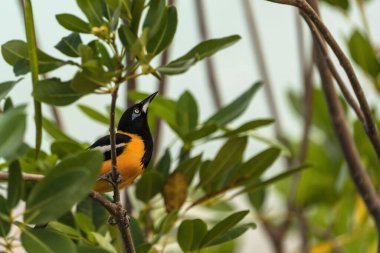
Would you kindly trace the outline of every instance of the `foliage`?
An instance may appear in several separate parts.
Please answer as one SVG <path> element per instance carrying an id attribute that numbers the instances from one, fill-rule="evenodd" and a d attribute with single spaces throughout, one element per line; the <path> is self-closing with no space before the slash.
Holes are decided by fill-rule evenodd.
<path id="1" fill-rule="evenodd" d="M 243 156 L 253 131 L 274 122 L 270 119 L 255 119 L 233 128 L 229 124 L 244 112 L 261 85 L 258 81 L 232 102 L 201 123 L 198 114 L 198 103 L 190 92 L 185 92 L 176 100 L 158 96 L 150 108 L 150 122 L 156 117 L 163 119 L 170 127 L 182 143 L 180 151 L 169 146 L 157 163 L 151 165 L 129 192 L 133 192 L 136 209 L 130 216 L 130 227 L 137 252 L 153 252 L 161 247 L 163 252 L 169 239 L 176 237 L 180 248 L 185 252 L 224 245 L 229 249 L 233 248 L 232 241 L 248 230 L 257 227 L 251 220 L 239 225 L 240 221 L 248 216 L 249 211 L 236 211 L 228 198 L 234 190 L 239 189 L 238 194 L 257 192 L 271 184 L 302 169 L 291 170 L 268 179 L 262 177 L 281 153 L 280 147 L 272 146 L 251 157 Z M 182 56 L 163 66 L 152 66 L 152 60 L 170 46 L 176 31 L 178 17 L 176 8 L 167 4 L 165 0 L 154 0 L 147 2 L 143 0 L 77 0 L 77 4 L 85 16 L 85 20 L 68 13 L 56 15 L 57 22 L 72 33 L 60 39 L 55 48 L 68 58 L 62 59 L 52 56 L 33 46 L 30 41 L 12 40 L 2 45 L 1 50 L 4 60 L 13 67 L 14 75 L 22 77 L 33 71 L 33 97 L 35 104 L 42 103 L 54 106 L 66 106 L 71 105 L 87 94 L 104 94 L 111 93 L 126 81 L 144 75 L 152 75 L 159 79 L 164 75 L 182 74 L 199 61 L 237 42 L 241 38 L 237 35 L 203 41 Z M 7 196 L 0 195 L 0 231 L 6 250 L 11 251 L 15 240 L 19 240 L 27 252 L 122 252 L 122 244 L 118 230 L 107 223 L 107 212 L 100 204 L 86 197 L 97 178 L 103 155 L 95 151 L 86 151 L 85 146 L 63 132 L 55 123 L 41 115 L 37 116 L 36 127 L 44 130 L 52 139 L 50 151 L 39 151 L 39 144 L 34 148 L 23 142 L 26 122 L 25 105 L 14 106 L 8 93 L 19 81 L 8 81 L 0 84 L 0 100 L 5 100 L 0 117 L 0 155 L 4 160 L 1 168 L 8 173 Z M 191 220 L 190 210 L 201 205 L 217 210 L 218 203 L 227 206 L 229 210 L 213 221 L 197 219 Z M 35 73 L 48 73 L 66 65 L 72 65 L 78 69 L 70 80 L 52 78 L 37 81 Z M 211 161 L 193 149 L 215 140 L 225 142 Z M 78 104 L 81 111 L 93 120 L 109 125 L 109 116 L 95 108 Z M 12 211 L 23 201 L 27 205 L 22 213 L 23 221 L 17 221 Z M 24 181 L 25 172 L 46 176 L 37 182 Z M 130 92 L 131 99 L 138 100 L 147 94 Z M 92 34 L 90 43 L 83 43 L 82 34 Z M 33 23 L 28 23 L 33 41 Z M 11 232 L 11 226 L 17 226 L 16 235 Z M 115 111 L 119 118 L 123 110 L 119 108 Z M 214 224 L 209 230 L 207 224 Z"/>

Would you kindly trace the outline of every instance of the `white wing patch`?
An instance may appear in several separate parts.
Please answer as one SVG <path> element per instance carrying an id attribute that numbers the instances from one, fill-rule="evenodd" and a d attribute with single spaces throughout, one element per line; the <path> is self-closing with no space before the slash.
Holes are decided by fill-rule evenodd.
<path id="1" fill-rule="evenodd" d="M 106 145 L 102 146 L 98 146 L 92 149 L 94 150 L 98 150 L 103 153 L 107 152 L 111 150 L 111 145 Z M 117 148 L 122 147 L 127 145 L 124 143 L 119 143 L 121 144 L 117 144 L 116 147 Z"/>

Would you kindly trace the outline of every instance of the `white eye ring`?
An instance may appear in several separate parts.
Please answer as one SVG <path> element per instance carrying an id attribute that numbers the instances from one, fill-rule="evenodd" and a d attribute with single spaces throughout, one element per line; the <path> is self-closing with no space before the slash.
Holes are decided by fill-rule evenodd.
<path id="1" fill-rule="evenodd" d="M 137 108 L 135 108 L 134 111 L 134 113 L 139 114 L 140 112 L 141 111 Z"/>

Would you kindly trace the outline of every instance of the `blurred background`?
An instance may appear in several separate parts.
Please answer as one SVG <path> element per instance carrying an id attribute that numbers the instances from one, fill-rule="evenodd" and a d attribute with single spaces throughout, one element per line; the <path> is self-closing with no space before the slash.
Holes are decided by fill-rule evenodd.
<path id="1" fill-rule="evenodd" d="M 166 77 L 166 86 L 164 96 L 177 99 L 185 90 L 189 90 L 198 101 L 201 120 L 206 118 L 217 110 L 215 102 L 215 92 L 210 87 L 210 74 L 214 75 L 214 81 L 222 105 L 232 101 L 255 82 L 264 79 L 259 67 L 258 55 L 254 48 L 259 41 L 270 81 L 278 114 L 277 120 L 282 124 L 283 135 L 290 139 L 300 139 L 302 132 L 302 125 L 295 115 L 289 104 L 288 95 L 290 89 L 301 95 L 303 84 L 302 64 L 300 60 L 300 46 L 296 36 L 302 29 L 305 39 L 304 54 L 308 63 L 311 58 L 311 41 L 308 30 L 303 21 L 300 29 L 296 10 L 292 7 L 274 4 L 263 0 L 241 1 L 222 0 L 182 1 L 177 0 L 175 4 L 178 10 L 179 21 L 176 35 L 169 52 L 169 59 L 174 59 L 183 54 L 194 45 L 207 38 L 214 38 L 237 34 L 243 37 L 238 43 L 220 52 L 211 58 L 212 72 L 205 61 L 200 62 L 183 75 Z M 354 29 L 365 31 L 374 45 L 380 45 L 380 33 L 378 29 L 380 22 L 380 0 L 366 1 L 365 10 L 368 27 L 364 24 L 358 1 L 350 0 L 347 9 L 338 6 L 342 1 L 321 1 L 321 16 L 344 50 L 349 54 L 347 43 Z M 57 23 L 55 15 L 61 13 L 69 13 L 85 18 L 74 0 L 61 1 L 57 0 L 42 0 L 33 2 L 36 29 L 39 48 L 53 56 L 62 57 L 61 53 L 53 47 L 61 38 L 69 33 Z M 63 127 L 67 133 L 82 142 L 89 143 L 108 132 L 106 127 L 89 119 L 74 105 L 58 108 Z M 2 2 L 0 20 L 2 31 L 0 37 L 0 45 L 12 39 L 25 39 L 22 11 L 18 0 Z M 257 229 L 244 234 L 244 242 L 238 252 L 271 252 L 271 246 L 263 229 L 259 222 Z M 237 126 L 250 119 L 272 117 L 265 94 L 262 88 L 244 115 L 232 124 Z M 16 86 L 10 94 L 15 104 L 32 103 L 30 79 L 28 76 Z M 357 67 L 357 72 L 373 107 L 379 109 L 378 97 L 370 79 Z M 110 96 L 89 95 L 81 99 L 77 104 L 84 104 L 103 111 L 106 105 L 110 103 Z M 143 77 L 138 79 L 137 90 L 149 93 L 158 90 L 158 81 L 152 77 Z M 266 209 L 270 213 L 276 214 L 285 208 L 275 193 L 271 193 Z M 14 76 L 12 69 L 1 57 L 0 62 L 0 81 L 13 80 Z M 64 67 L 51 73 L 63 80 L 72 78 L 75 72 L 74 67 Z M 176 137 L 167 126 L 162 127 L 160 147 L 166 146 Z M 28 143 L 32 144 L 34 139 L 34 127 L 32 123 L 33 112 L 30 111 L 28 130 L 26 137 Z M 206 157 L 213 157 L 220 143 L 215 142 L 211 145 L 203 147 Z M 300 240 L 290 234 L 287 239 L 289 252 L 293 252 Z M 274 141 L 275 135 L 274 127 L 264 129 L 261 133 Z M 251 154 L 255 153 L 262 147 L 260 142 L 251 142 L 248 150 Z M 126 92 L 123 88 L 118 103 L 123 108 L 126 103 Z M 248 16 L 249 12 L 254 19 L 258 36 L 252 36 L 252 23 Z M 238 206 L 244 207 L 248 204 L 242 198 L 235 201 Z M 283 169 L 280 161 L 268 174 Z M 50 140 L 44 139 L 43 148 L 48 149 Z M 44 105 L 43 110 L 49 114 L 51 110 Z M 159 66 L 159 60 L 151 65 Z M 159 154 L 163 152 L 158 146 Z"/>

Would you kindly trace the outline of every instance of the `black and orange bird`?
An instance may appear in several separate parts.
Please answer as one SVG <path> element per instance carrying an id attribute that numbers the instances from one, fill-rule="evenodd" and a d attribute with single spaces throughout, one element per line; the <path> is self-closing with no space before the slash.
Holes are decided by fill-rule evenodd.
<path id="1" fill-rule="evenodd" d="M 137 177 L 142 174 L 144 170 L 148 165 L 151 159 L 153 148 L 153 142 L 147 119 L 148 107 L 151 102 L 157 94 L 157 91 L 140 102 L 128 108 L 123 114 L 118 124 L 116 135 L 117 168 L 121 176 L 119 186 L 120 189 L 132 184 Z M 95 191 L 104 192 L 112 191 L 112 188 L 108 181 L 103 179 L 107 173 L 111 173 L 112 169 L 110 137 L 111 136 L 107 135 L 97 140 L 88 149 L 99 150 L 103 153 L 104 159 L 101 170 L 99 174 L 99 178 L 93 188 Z"/>

